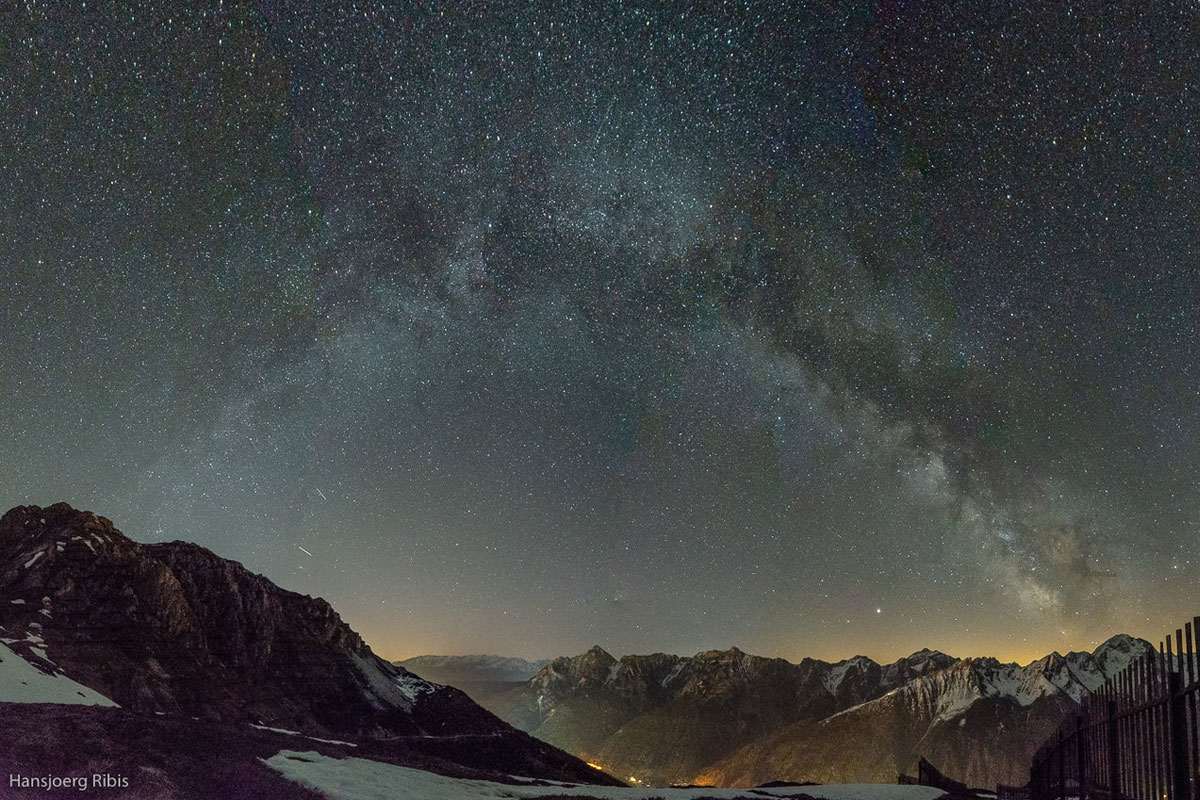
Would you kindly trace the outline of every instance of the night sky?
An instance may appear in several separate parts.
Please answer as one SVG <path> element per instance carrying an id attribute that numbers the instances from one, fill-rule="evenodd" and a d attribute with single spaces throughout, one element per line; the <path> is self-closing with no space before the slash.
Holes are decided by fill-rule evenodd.
<path id="1" fill-rule="evenodd" d="M 1154 637 L 1194 613 L 1200 540 L 1200 184 L 1200 4 L 1188 2 L 773 2 L 528 4 L 359 2 L 52 3 L 29 0 L 0 9 L 0 389 L 0 506 L 63 501 L 107 515 L 134 539 L 195 541 L 294 590 L 324 596 L 383 654 L 495 652 L 532 657 L 576 653 L 597 642 L 616 653 L 739 648 L 764 655 L 893 658 L 922 647 L 1019 659 L 1090 645 L 1120 630 Z"/>

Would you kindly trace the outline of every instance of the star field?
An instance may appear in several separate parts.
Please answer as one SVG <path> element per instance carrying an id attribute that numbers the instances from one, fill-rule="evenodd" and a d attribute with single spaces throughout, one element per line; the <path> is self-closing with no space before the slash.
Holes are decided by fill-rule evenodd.
<path id="1" fill-rule="evenodd" d="M 1147 635 L 1189 613 L 1200 521 L 1197 135 L 1200 8 L 1193 4 L 831 2 L 521 4 L 361 2 L 100 3 L 70 7 L 29 1 L 0 14 L 0 103 L 0 177 L 9 192 L 1 214 L 0 503 L 68 501 L 104 514 L 135 539 L 192 539 L 295 590 L 324 596 L 383 654 L 494 652 L 532 657 L 578 652 L 597 641 L 613 652 L 687 652 L 726 646 L 783 657 L 899 656 L 922 647 L 1023 659 L 1091 644 L 1119 630 Z"/>

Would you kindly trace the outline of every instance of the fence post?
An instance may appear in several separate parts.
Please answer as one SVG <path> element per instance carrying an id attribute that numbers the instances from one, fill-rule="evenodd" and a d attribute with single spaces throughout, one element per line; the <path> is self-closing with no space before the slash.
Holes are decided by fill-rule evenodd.
<path id="1" fill-rule="evenodd" d="M 1174 800 L 1189 800 L 1190 790 L 1190 777 L 1188 773 L 1186 714 L 1185 700 L 1180 672 L 1169 669 L 1173 666 L 1168 664 L 1168 690 L 1169 726 L 1171 750 L 1170 754 L 1173 795 Z"/>
<path id="2" fill-rule="evenodd" d="M 1077 753 L 1077 791 L 1079 800 L 1087 800 L 1087 756 L 1088 752 L 1086 740 L 1084 716 L 1079 714 L 1076 719 L 1075 745 Z"/>
<path id="3" fill-rule="evenodd" d="M 1119 731 L 1117 705 L 1116 701 L 1110 699 L 1107 704 L 1108 715 L 1107 723 L 1108 772 L 1109 799 L 1120 797 L 1120 782 L 1121 778 L 1120 763 L 1121 756 L 1118 735 Z"/>
<path id="4" fill-rule="evenodd" d="M 1061 726 L 1058 732 L 1056 754 L 1058 781 L 1058 792 L 1057 797 L 1062 798 L 1066 798 L 1065 760 L 1065 750 Z"/>

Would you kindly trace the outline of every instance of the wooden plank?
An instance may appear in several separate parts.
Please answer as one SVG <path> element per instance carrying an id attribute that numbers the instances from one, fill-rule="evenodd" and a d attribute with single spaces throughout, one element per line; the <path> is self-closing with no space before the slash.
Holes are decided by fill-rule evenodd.
<path id="1" fill-rule="evenodd" d="M 1177 714 L 1178 709 L 1172 705 L 1177 699 L 1181 702 L 1182 698 L 1169 697 L 1167 709 L 1171 725 L 1171 743 L 1166 753 L 1170 753 L 1173 771 L 1171 775 L 1177 794 L 1183 790 L 1184 783 L 1176 779 L 1181 770 L 1187 770 L 1186 760 L 1187 746 L 1186 715 Z M 1184 672 L 1184 644 L 1182 627 L 1175 630 L 1175 659 L 1172 663 L 1172 669 L 1178 676 L 1173 685 L 1182 687 Z M 1176 800 L 1191 800 L 1185 796 Z"/>
<path id="2" fill-rule="evenodd" d="M 1166 725 L 1162 705 L 1163 699 L 1162 686 L 1156 683 L 1153 713 L 1153 728 L 1151 732 L 1151 745 L 1154 751 L 1154 797 L 1168 797 L 1169 785 L 1167 778 L 1168 770 L 1165 761 Z M 1156 668 L 1156 677 L 1164 672 L 1169 661 L 1169 651 L 1170 639 L 1168 634 L 1165 638 L 1165 646 L 1161 642 Z"/>
<path id="3" fill-rule="evenodd" d="M 1162 662 L 1151 654 L 1147 661 L 1147 686 L 1146 693 L 1147 715 L 1147 725 L 1146 748 L 1148 753 L 1149 789 L 1148 797 L 1152 798 L 1159 797 L 1162 789 L 1161 774 L 1161 753 L 1157 745 L 1160 720 L 1157 678 Z"/>
<path id="4" fill-rule="evenodd" d="M 1156 733 L 1161 720 L 1161 711 L 1157 689 L 1156 678 L 1162 662 L 1152 657 L 1147 662 L 1147 680 L 1146 694 L 1150 709 L 1147 715 L 1147 736 L 1146 745 L 1148 756 L 1148 767 L 1151 779 L 1150 798 L 1159 797 L 1162 789 L 1161 753 L 1156 744 Z"/>
<path id="5" fill-rule="evenodd" d="M 1200 771 L 1200 730 L 1197 718 L 1200 713 L 1197 694 L 1193 688 L 1187 695 L 1188 732 L 1190 736 L 1190 757 L 1189 774 L 1196 776 Z M 1187 649 L 1187 684 L 1193 686 L 1200 671 L 1200 665 L 1196 664 L 1198 652 L 1196 646 L 1199 642 L 1194 642 L 1194 634 L 1200 634 L 1200 618 L 1194 618 L 1192 622 L 1185 623 L 1185 638 Z M 1197 785 L 1193 780 L 1192 789 L 1192 800 L 1200 800 L 1197 796 Z"/>
<path id="6" fill-rule="evenodd" d="M 1126 715 L 1126 723 L 1125 739 L 1123 750 L 1127 753 L 1127 757 L 1129 778 L 1126 791 L 1132 797 L 1141 798 L 1139 788 L 1141 776 L 1139 769 L 1140 764 L 1138 756 L 1137 712 Z M 1135 688 L 1136 661 L 1125 671 L 1123 691 L 1127 709 L 1133 709 L 1138 705 L 1135 700 L 1136 695 Z"/>
<path id="7" fill-rule="evenodd" d="M 1117 733 L 1117 751 L 1120 761 L 1119 766 L 1120 784 L 1117 788 L 1117 792 L 1128 795 L 1130 783 L 1130 757 L 1128 743 L 1128 719 L 1124 716 L 1123 711 L 1126 704 L 1125 697 L 1125 688 L 1127 676 L 1127 669 L 1117 675 L 1117 685 L 1115 693 L 1117 703 L 1119 722 Z"/>
<path id="8" fill-rule="evenodd" d="M 1143 762 L 1142 735 L 1143 731 L 1143 719 L 1145 708 L 1141 695 L 1138 676 L 1141 664 L 1144 659 L 1138 659 L 1131 665 L 1129 683 L 1132 732 L 1131 730 L 1132 745 L 1133 769 L 1135 780 L 1130 792 L 1133 797 L 1145 800 L 1145 793 L 1143 787 L 1145 780 L 1145 772 Z"/>
<path id="9" fill-rule="evenodd" d="M 1155 682 L 1155 692 L 1157 700 L 1156 711 L 1158 734 L 1154 744 L 1158 760 L 1158 769 L 1159 791 L 1166 792 L 1170 785 L 1170 776 L 1167 752 L 1164 746 L 1168 732 L 1169 719 L 1167 690 L 1168 662 L 1160 660 L 1156 667 Z"/>

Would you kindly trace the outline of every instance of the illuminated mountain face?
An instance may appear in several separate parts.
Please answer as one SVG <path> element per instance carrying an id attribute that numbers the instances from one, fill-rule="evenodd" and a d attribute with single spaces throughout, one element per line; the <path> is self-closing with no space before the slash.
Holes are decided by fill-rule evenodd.
<path id="1" fill-rule="evenodd" d="M 476 696 L 485 706 L 518 727 L 623 776 L 632 775 L 653 784 L 694 783 L 738 786 L 781 780 L 836 782 L 886 781 L 911 768 L 918 756 L 928 757 L 952 775 L 984 787 L 1003 781 L 1023 784 L 1031 753 L 1088 692 L 1148 651 L 1149 643 L 1123 635 L 1111 638 L 1092 653 L 1051 654 L 1024 667 L 988 658 L 960 659 L 926 649 L 886 666 L 860 656 L 832 664 L 810 659 L 794 664 L 732 650 L 704 652 L 690 658 L 663 654 L 615 658 L 597 646 L 577 657 L 554 659 L 523 686 L 497 688 Z"/>

